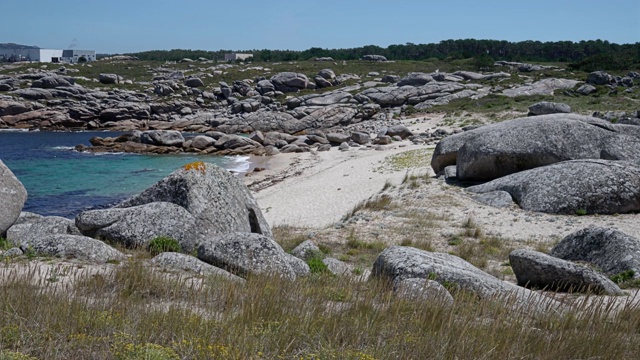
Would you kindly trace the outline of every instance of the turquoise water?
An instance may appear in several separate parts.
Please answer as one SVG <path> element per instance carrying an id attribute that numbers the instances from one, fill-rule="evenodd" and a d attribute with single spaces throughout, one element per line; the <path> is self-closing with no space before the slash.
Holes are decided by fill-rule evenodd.
<path id="1" fill-rule="evenodd" d="M 212 155 L 195 155 L 191 154 L 167 155 L 105 154 L 97 154 L 78 152 L 72 149 L 77 144 L 89 145 L 88 140 L 94 136 L 117 136 L 113 133 L 96 133 L 88 132 L 66 133 L 38 132 L 0 132 L 0 158 L 20 180 L 28 191 L 28 197 L 24 210 L 44 215 L 53 215 L 72 217 L 83 210 L 110 206 L 130 196 L 140 192 L 183 165 L 195 161 L 211 162 L 227 169 L 241 171 L 249 168 L 248 157 L 223 157 Z"/>

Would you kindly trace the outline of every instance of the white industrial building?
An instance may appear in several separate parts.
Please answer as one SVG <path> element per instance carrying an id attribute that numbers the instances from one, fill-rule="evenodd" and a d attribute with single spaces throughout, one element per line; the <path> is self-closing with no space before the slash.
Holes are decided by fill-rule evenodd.
<path id="1" fill-rule="evenodd" d="M 244 61 L 253 58 L 253 54 L 232 53 L 231 53 L 229 54 L 225 54 L 225 61 Z"/>
<path id="2" fill-rule="evenodd" d="M 95 51 L 83 50 L 66 50 L 50 49 L 28 48 L 17 48 L 15 49 L 0 49 L 0 61 L 18 62 L 19 61 L 44 62 L 50 62 L 57 63 L 61 62 L 72 63 L 77 63 L 82 56 L 87 61 L 96 61 L 96 56 Z"/>

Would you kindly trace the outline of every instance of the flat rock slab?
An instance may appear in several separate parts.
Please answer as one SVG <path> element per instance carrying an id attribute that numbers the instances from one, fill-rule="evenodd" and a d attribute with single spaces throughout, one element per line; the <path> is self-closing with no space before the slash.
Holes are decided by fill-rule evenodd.
<path id="1" fill-rule="evenodd" d="M 522 286 L 558 291 L 581 292 L 591 292 L 604 295 L 622 295 L 623 293 L 621 289 L 607 277 L 587 267 L 531 250 L 525 249 L 518 249 L 510 253 L 509 257 L 509 261 L 518 281 L 518 284 Z"/>
<path id="2" fill-rule="evenodd" d="M 17 222 L 7 230 L 7 234 L 6 239 L 12 244 L 16 246 L 27 246 L 38 241 L 43 237 L 49 236 L 53 234 L 59 234 L 82 235 L 72 220 L 56 216 L 36 216 L 32 217 L 25 214 L 25 216 L 21 216 Z"/>
<path id="3" fill-rule="evenodd" d="M 245 280 L 222 269 L 218 268 L 200 260 L 193 256 L 185 254 L 172 252 L 164 252 L 154 257 L 151 261 L 154 264 L 167 269 L 172 269 L 189 271 L 197 273 L 197 274 L 220 277 L 225 279 L 240 283 L 245 283 Z"/>
<path id="4" fill-rule="evenodd" d="M 108 261 L 123 261 L 126 257 L 123 253 L 98 240 L 83 236 L 63 234 L 54 234 L 41 238 L 27 247 L 20 248 L 25 252 L 29 251 L 29 247 L 38 254 L 42 255 L 66 258 L 73 258 L 96 263 L 104 263 Z"/>
<path id="5" fill-rule="evenodd" d="M 635 272 L 634 278 L 640 278 L 640 240 L 624 233 L 616 229 L 599 227 L 589 227 L 573 233 L 565 237 L 551 250 L 550 255 L 562 259 L 572 261 L 583 261 L 595 265 L 603 271 L 606 275 L 611 276 L 630 270 Z"/>
<path id="6" fill-rule="evenodd" d="M 573 160 L 524 171 L 497 179 L 484 184 L 466 188 L 470 192 L 480 194 L 502 191 L 509 193 L 515 202 L 525 210 L 556 214 L 605 214 L 626 213 L 640 210 L 640 166 L 634 163 L 620 161 L 598 160 Z"/>

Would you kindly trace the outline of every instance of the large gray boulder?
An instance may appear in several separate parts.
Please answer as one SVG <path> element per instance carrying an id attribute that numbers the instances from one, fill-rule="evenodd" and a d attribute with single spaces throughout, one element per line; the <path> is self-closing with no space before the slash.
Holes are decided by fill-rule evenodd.
<path id="1" fill-rule="evenodd" d="M 37 88 L 51 89 L 52 88 L 72 86 L 75 84 L 75 80 L 73 77 L 54 75 L 50 76 L 46 76 L 37 80 L 32 83 L 32 87 Z"/>
<path id="2" fill-rule="evenodd" d="M 482 271 L 466 261 L 451 254 L 430 252 L 410 247 L 393 246 L 384 250 L 378 257 L 373 265 L 372 276 L 387 279 L 394 283 L 413 278 L 434 280 L 448 287 L 453 287 L 472 292 L 482 298 L 503 298 L 512 300 L 516 306 L 525 311 L 544 311 L 549 307 L 555 307 L 560 306 L 557 302 L 542 295 L 498 279 Z"/>
<path id="3" fill-rule="evenodd" d="M 275 75 L 270 79 L 276 91 L 280 91 L 284 93 L 291 92 L 296 92 L 303 89 L 307 88 L 309 81 L 306 75 L 300 73 L 290 72 L 283 72 Z"/>
<path id="4" fill-rule="evenodd" d="M 214 146 L 219 149 L 234 149 L 248 146 L 254 148 L 261 147 L 261 144 L 255 141 L 248 138 L 237 135 L 232 134 L 228 134 L 223 136 L 214 143 Z"/>
<path id="5" fill-rule="evenodd" d="M 21 248 L 23 252 L 32 251 L 39 255 L 67 258 L 73 258 L 98 263 L 104 263 L 108 261 L 123 261 L 126 257 L 124 254 L 113 248 L 101 241 L 84 236 L 64 234 L 53 234 L 45 236 L 30 244 Z"/>
<path id="6" fill-rule="evenodd" d="M 509 256 L 509 262 L 516 276 L 519 285 L 527 287 L 545 289 L 555 291 L 586 292 L 592 292 L 597 294 L 614 295 L 620 295 L 623 293 L 621 289 L 607 277 L 587 267 L 541 253 L 536 251 L 525 249 L 519 249 L 511 252 Z"/>
<path id="7" fill-rule="evenodd" d="M 172 252 L 164 252 L 154 257 L 150 262 L 165 269 L 181 270 L 194 272 L 201 275 L 213 276 L 240 283 L 245 283 L 245 280 L 229 272 L 206 263 L 193 256 L 185 254 Z"/>
<path id="8" fill-rule="evenodd" d="M 103 84 L 116 84 L 120 82 L 120 78 L 118 75 L 114 74 L 110 74 L 102 73 L 103 74 L 99 74 L 99 82 Z"/>
<path id="9" fill-rule="evenodd" d="M 561 103 L 543 101 L 532 105 L 528 108 L 529 112 L 529 115 L 542 115 L 560 113 L 570 113 L 571 109 L 569 105 Z"/>
<path id="10" fill-rule="evenodd" d="M 72 220 L 57 216 L 53 216 L 43 217 L 45 216 L 30 217 L 21 215 L 17 222 L 7 230 L 6 239 L 12 244 L 16 246 L 20 246 L 32 244 L 42 238 L 54 234 L 61 234 L 82 235 Z"/>
<path id="11" fill-rule="evenodd" d="M 640 278 L 640 240 L 624 233 L 616 229 L 599 227 L 589 227 L 573 233 L 564 238 L 550 251 L 550 255 L 562 259 L 570 261 L 581 261 L 590 263 L 596 266 L 609 276 L 615 275 L 630 270 L 634 271 L 634 278 Z"/>
<path id="12" fill-rule="evenodd" d="M 400 80 L 397 84 L 398 87 L 406 85 L 411 86 L 421 86 L 433 81 L 434 81 L 433 77 L 428 74 L 423 73 L 419 72 L 412 72 L 405 77 Z"/>
<path id="13" fill-rule="evenodd" d="M 379 55 L 364 55 L 362 58 L 362 60 L 369 61 L 375 61 L 382 62 L 387 61 L 387 58 L 385 56 Z"/>
<path id="14" fill-rule="evenodd" d="M 191 147 L 202 150 L 207 148 L 213 146 L 216 141 L 217 140 L 209 136 L 201 135 L 197 135 L 199 136 L 194 137 L 191 143 Z"/>
<path id="15" fill-rule="evenodd" d="M 527 96 L 546 95 L 553 95 L 555 90 L 568 90 L 573 88 L 580 82 L 575 80 L 550 78 L 543 79 L 528 85 L 524 85 L 504 90 L 502 94 L 509 97 Z"/>
<path id="16" fill-rule="evenodd" d="M 0 159 L 0 236 L 3 236 L 7 230 L 19 217 L 27 197 L 27 192 L 22 184 L 5 164 Z"/>
<path id="17" fill-rule="evenodd" d="M 301 243 L 292 250 L 291 253 L 294 256 L 302 260 L 307 261 L 312 257 L 322 253 L 318 247 L 314 242 L 310 240 L 306 240 Z"/>
<path id="18" fill-rule="evenodd" d="M 272 238 L 258 234 L 248 233 L 228 233 L 228 234 L 212 238 L 201 244 L 198 248 L 198 258 L 210 264 L 227 270 L 237 275 L 244 277 L 252 274 L 278 275 L 295 281 L 296 273 L 290 263 L 290 257 Z"/>
<path id="19" fill-rule="evenodd" d="M 241 117 L 232 118 L 223 124 L 217 127 L 219 131 L 230 134 L 237 133 L 249 133 L 255 131 L 260 131 L 265 133 L 270 132 L 277 132 L 291 134 L 299 132 L 306 129 L 312 125 L 300 121 L 288 113 L 282 112 L 266 111 L 262 111 L 253 112 Z"/>
<path id="20" fill-rule="evenodd" d="M 393 125 L 386 129 L 386 135 L 393 137 L 394 136 L 398 136 L 403 139 L 407 138 L 413 135 L 413 133 L 406 126 L 402 125 Z"/>
<path id="21" fill-rule="evenodd" d="M 185 86 L 193 88 L 205 86 L 202 80 L 200 78 L 196 77 L 191 77 L 186 79 L 185 80 L 184 82 Z"/>
<path id="22" fill-rule="evenodd" d="M 142 144 L 148 144 L 162 146 L 181 146 L 185 140 L 181 133 L 181 132 L 173 130 L 150 130 L 142 132 L 140 137 Z"/>
<path id="23" fill-rule="evenodd" d="M 77 216 L 75 222 L 84 235 L 95 237 L 124 245 L 131 248 L 142 247 L 147 247 L 150 241 L 159 236 L 166 236 L 178 241 L 183 251 L 190 252 L 200 243 L 200 232 L 195 226 L 195 219 L 184 207 L 168 202 L 153 202 L 146 204 L 124 208 L 116 208 L 84 211 Z"/>
<path id="24" fill-rule="evenodd" d="M 596 85 L 606 85 L 614 81 L 614 77 L 611 75 L 603 71 L 597 71 L 590 73 L 587 77 L 586 82 L 587 84 Z"/>
<path id="25" fill-rule="evenodd" d="M 526 117 L 480 127 L 473 130 L 447 137 L 438 143 L 432 157 L 431 164 L 434 171 L 439 174 L 446 166 L 457 164 L 457 175 L 460 179 L 475 180 L 489 180 L 517 172 L 566 160 L 585 159 L 636 160 L 640 155 L 640 138 L 631 126 L 613 125 L 603 120 L 592 117 L 574 114 L 550 114 L 533 117 Z"/>
<path id="26" fill-rule="evenodd" d="M 528 170 L 502 177 L 484 184 L 468 187 L 467 191 L 474 193 L 488 193 L 498 191 L 505 191 L 509 193 L 515 202 L 524 210 L 558 214 L 574 214 L 584 212 L 588 214 L 610 214 L 640 211 L 640 166 L 634 163 L 618 161 L 602 160 L 573 160 Z"/>
<path id="27" fill-rule="evenodd" d="M 195 219 L 195 225 L 204 237 L 209 237 L 234 232 L 258 233 L 268 237 L 272 236 L 271 230 L 254 198 L 242 181 L 229 172 L 215 165 L 201 162 L 195 162 L 182 167 L 141 193 L 119 204 L 117 208 L 125 208 L 157 202 L 169 202 L 185 208 Z"/>

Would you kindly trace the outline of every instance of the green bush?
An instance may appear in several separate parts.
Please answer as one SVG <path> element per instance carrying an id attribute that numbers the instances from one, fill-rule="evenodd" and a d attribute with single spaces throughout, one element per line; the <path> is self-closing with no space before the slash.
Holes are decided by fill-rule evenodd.
<path id="1" fill-rule="evenodd" d="M 320 252 L 315 252 L 313 256 L 308 259 L 307 262 L 308 265 L 312 274 L 317 274 L 328 273 L 329 271 L 327 267 L 323 262 L 324 254 Z"/>
<path id="2" fill-rule="evenodd" d="M 632 279 L 635 274 L 634 270 L 630 269 L 611 276 L 610 278 L 613 282 L 617 284 L 621 284 L 626 282 Z"/>
<path id="3" fill-rule="evenodd" d="M 11 246 L 5 238 L 1 237 L 0 238 L 0 250 L 7 250 L 11 248 Z"/>
<path id="4" fill-rule="evenodd" d="M 181 252 L 181 247 L 178 241 L 170 237 L 166 236 L 158 236 L 149 242 L 148 248 L 152 255 L 157 255 L 164 252 Z"/>

